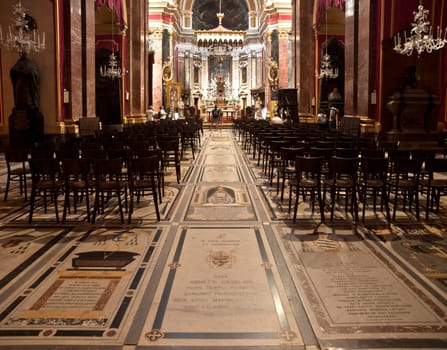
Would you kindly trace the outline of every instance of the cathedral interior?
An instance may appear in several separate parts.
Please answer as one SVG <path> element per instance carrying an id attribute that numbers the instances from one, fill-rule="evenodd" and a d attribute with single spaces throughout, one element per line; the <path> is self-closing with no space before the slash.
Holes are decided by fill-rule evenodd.
<path id="1" fill-rule="evenodd" d="M 447 0 L 283 0 L 1 0 L 0 13 L 0 350 L 152 350 L 272 350 L 447 349 Z"/>

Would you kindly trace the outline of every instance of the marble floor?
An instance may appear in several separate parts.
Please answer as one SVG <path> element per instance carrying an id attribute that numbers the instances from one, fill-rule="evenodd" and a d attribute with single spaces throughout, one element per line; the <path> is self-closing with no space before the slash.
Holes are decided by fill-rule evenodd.
<path id="1" fill-rule="evenodd" d="M 367 208 L 365 223 L 356 225 L 343 208 L 337 209 L 334 221 L 320 222 L 318 209 L 313 214 L 307 202 L 300 204 L 297 222 L 291 221 L 287 196 L 281 201 L 274 182 L 272 187 L 256 160 L 242 148 L 239 136 L 232 129 L 214 130 L 205 129 L 198 154 L 186 153 L 181 163 L 182 181 L 177 185 L 174 169 L 168 168 L 165 195 L 160 206 L 162 220 L 157 222 L 152 199 L 144 196 L 137 206 L 130 224 L 120 224 L 117 204 L 111 202 L 93 225 L 87 221 L 84 206 L 70 212 L 64 224 L 57 224 L 52 208 L 45 212 L 40 202 L 31 225 L 27 222 L 29 205 L 14 188 L 6 201 L 0 200 L 0 349 L 102 349 L 106 350 L 181 349 L 187 350 L 262 349 L 447 349 L 447 199 L 442 200 L 440 213 L 432 213 L 429 221 L 417 221 L 411 213 L 400 211 L 392 224 L 388 224 L 383 215 Z M 4 192 L 6 170 L 3 165 L 0 175 L 1 197 Z"/>

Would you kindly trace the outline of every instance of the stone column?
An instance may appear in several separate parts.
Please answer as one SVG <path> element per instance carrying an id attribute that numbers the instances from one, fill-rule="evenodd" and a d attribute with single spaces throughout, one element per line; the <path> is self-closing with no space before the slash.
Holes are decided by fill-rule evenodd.
<path id="1" fill-rule="evenodd" d="M 89 0 L 84 2 L 80 0 L 70 0 L 70 39 L 69 46 L 71 59 L 69 60 L 70 64 L 67 69 L 70 73 L 70 84 L 69 88 L 70 96 L 70 102 L 67 114 L 71 118 L 90 117 L 96 117 L 96 89 L 95 84 L 96 78 L 95 65 L 95 4 L 94 0 Z"/>
<path id="2" fill-rule="evenodd" d="M 193 81 L 191 72 L 192 73 L 193 72 L 192 65 L 191 53 L 188 49 L 185 53 L 184 58 L 185 63 L 184 65 L 185 69 L 184 76 L 185 74 L 184 86 L 182 86 L 186 89 L 190 89 L 190 93 L 191 93 L 192 83 Z M 190 100 L 189 100 L 185 102 L 189 105 L 190 104 Z M 189 98 L 191 97 L 190 95 Z"/>
<path id="3" fill-rule="evenodd" d="M 162 92 L 163 88 L 162 73 L 161 75 L 163 65 L 162 58 L 162 46 L 163 28 L 155 28 L 151 30 L 152 34 L 152 42 L 154 54 L 153 75 L 153 97 L 154 111 L 158 111 L 159 107 L 163 105 Z"/>
<path id="4" fill-rule="evenodd" d="M 127 86 L 123 86 L 122 93 L 123 93 L 125 102 L 128 106 L 128 117 L 132 118 L 145 116 L 146 104 L 145 76 L 147 76 L 148 62 L 148 58 L 146 54 L 146 16 L 142 16 L 146 9 L 146 1 L 142 0 L 133 0 L 128 2 L 129 17 L 132 19 L 129 23 L 128 36 L 128 61 L 126 67 L 130 75 L 122 77 Z"/>
<path id="5" fill-rule="evenodd" d="M 272 108 L 271 103 L 271 87 L 269 82 L 267 78 L 268 76 L 268 71 L 269 63 L 271 55 L 272 42 L 271 39 L 271 32 L 267 31 L 264 35 L 263 37 L 265 45 L 264 59 L 263 74 L 265 85 L 264 83 L 265 89 L 265 103 L 270 105 L 268 106 L 270 113 Z"/>
<path id="6" fill-rule="evenodd" d="M 370 94 L 373 84 L 370 80 L 371 76 L 370 71 L 372 70 L 371 67 L 370 53 L 371 35 L 369 23 L 371 22 L 371 5 L 370 0 L 359 1 L 359 22 L 366 25 L 358 25 L 358 53 L 357 57 L 358 73 L 357 81 L 358 93 L 357 102 L 358 100 L 357 112 L 359 116 L 369 116 L 370 98 Z"/>
<path id="7" fill-rule="evenodd" d="M 312 21 L 313 5 L 311 1 L 301 1 L 295 3 L 294 41 L 292 46 L 295 50 L 293 51 L 296 86 L 299 90 L 299 111 L 303 113 L 315 113 L 313 103 L 316 97 L 315 88 L 316 81 L 315 76 L 315 65 L 314 60 L 310 59 L 315 51 L 315 41 L 316 37 L 312 27 Z"/>
<path id="8" fill-rule="evenodd" d="M 235 98 L 235 90 L 239 91 L 240 83 L 240 70 L 239 66 L 240 62 L 238 54 L 233 56 L 232 65 L 232 90 L 231 94 L 233 99 Z"/>
<path id="9" fill-rule="evenodd" d="M 202 94 L 202 99 L 200 107 L 202 108 L 202 112 L 205 107 L 206 100 L 208 96 L 209 81 L 208 70 L 209 72 L 208 63 L 208 56 L 206 55 L 202 55 L 201 57 L 202 59 L 200 73 L 201 82 Z"/>
<path id="10" fill-rule="evenodd" d="M 96 55 L 95 44 L 96 40 L 95 33 L 95 12 L 96 6 L 94 0 L 87 0 L 86 2 L 85 23 L 85 34 L 86 38 L 85 43 L 86 47 L 85 64 L 84 68 L 85 70 L 85 79 L 84 83 L 86 84 L 84 99 L 85 103 L 86 112 L 83 116 L 92 117 L 96 117 L 96 63 Z"/>
<path id="11" fill-rule="evenodd" d="M 279 42 L 279 55 L 278 59 L 279 75 L 279 88 L 287 88 L 289 80 L 288 70 L 289 64 L 288 50 L 289 46 L 289 33 L 286 29 L 281 29 L 278 36 Z"/>
<path id="12" fill-rule="evenodd" d="M 78 118 L 87 116 L 83 114 L 83 90 L 82 86 L 83 82 L 82 43 L 82 23 L 81 0 L 70 0 L 70 35 L 69 50 L 71 58 L 69 62 L 70 63 L 69 67 L 65 67 L 70 71 L 70 83 L 69 87 L 70 97 L 70 103 L 68 108 L 67 115 L 73 118 Z"/>
<path id="13" fill-rule="evenodd" d="M 341 95 L 345 96 L 344 109 L 345 115 L 357 115 L 358 98 L 357 81 L 357 71 L 358 65 L 356 62 L 356 58 L 358 51 L 358 42 L 357 27 L 355 17 L 356 8 L 359 1 L 355 0 L 346 0 L 345 23 L 345 92 Z"/>
<path id="14" fill-rule="evenodd" d="M 251 52 L 250 69 L 250 89 L 258 88 L 257 81 L 257 75 L 259 74 L 259 70 L 257 64 L 257 54 L 256 50 Z M 254 101 L 253 100 L 251 95 L 250 93 L 247 104 L 252 105 Z"/>

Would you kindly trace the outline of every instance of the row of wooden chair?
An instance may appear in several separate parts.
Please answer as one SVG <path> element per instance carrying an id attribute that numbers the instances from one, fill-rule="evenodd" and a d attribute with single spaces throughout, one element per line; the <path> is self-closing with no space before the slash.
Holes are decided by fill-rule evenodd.
<path id="1" fill-rule="evenodd" d="M 302 156 L 297 156 L 294 161 L 294 174 L 289 179 L 289 212 L 291 209 L 293 193 L 295 196 L 293 220 L 297 218 L 299 200 L 300 196 L 305 200 L 307 195 L 310 195 L 312 213 L 314 212 L 315 198 L 318 198 L 321 220 L 324 221 L 325 196 L 328 192 L 330 196 L 330 219 L 333 220 L 336 201 L 343 196 L 345 200 L 344 206 L 347 213 L 349 209 L 356 223 L 358 219 L 358 197 L 362 204 L 362 221 L 364 221 L 367 202 L 371 198 L 373 202 L 373 211 L 376 212 L 377 199 L 380 194 L 380 206 L 382 212 L 385 208 L 386 220 L 391 221 L 389 201 L 392 197 L 393 209 L 392 220 L 395 220 L 398 206 L 402 202 L 402 209 L 406 211 L 407 205 L 410 211 L 414 205 L 416 219 L 420 220 L 419 197 L 421 193 L 426 194 L 426 220 L 428 220 L 430 211 L 439 211 L 440 198 L 447 191 L 447 158 L 430 158 L 426 160 L 418 159 L 397 158 L 393 160 L 390 173 L 390 159 L 385 157 L 380 158 L 372 157 L 354 157 L 348 158 L 333 156 L 328 163 L 328 168 L 324 171 L 325 161 L 324 157 Z"/>
<path id="2" fill-rule="evenodd" d="M 32 222 L 37 197 L 43 197 L 44 212 L 47 212 L 49 199 L 53 204 L 57 223 L 59 221 L 58 196 L 64 193 L 63 223 L 66 219 L 67 211 L 71 209 L 71 201 L 75 213 L 81 200 L 85 200 L 87 220 L 94 223 L 97 215 L 104 212 L 105 206 L 114 196 L 117 200 L 121 222 L 124 223 L 124 216 L 122 199 L 124 199 L 124 206 L 128 212 L 128 220 L 130 224 L 135 204 L 135 195 L 137 204 L 142 195 L 152 195 L 157 220 L 160 220 L 159 204 L 162 199 L 161 185 L 162 181 L 160 157 L 155 154 L 151 156 L 131 158 L 125 168 L 121 158 L 109 159 L 97 159 L 93 161 L 84 158 L 68 159 L 59 160 L 54 158 L 30 159 L 29 161 L 32 178 L 32 184 L 30 201 L 29 222 Z M 90 197 L 94 195 L 94 205 L 92 214 L 90 208 Z"/>

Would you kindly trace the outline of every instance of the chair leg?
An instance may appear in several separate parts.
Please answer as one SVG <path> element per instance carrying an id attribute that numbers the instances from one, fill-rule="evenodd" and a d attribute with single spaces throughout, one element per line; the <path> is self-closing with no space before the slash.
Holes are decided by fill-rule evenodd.
<path id="1" fill-rule="evenodd" d="M 157 218 L 157 221 L 160 221 L 160 215 L 158 201 L 156 187 L 157 186 L 153 185 L 152 188 L 154 204 Z"/>
<path id="2" fill-rule="evenodd" d="M 129 225 L 131 222 L 131 218 L 133 213 L 134 199 L 133 200 L 134 193 L 133 195 L 134 190 L 132 189 L 130 189 L 129 207 L 128 214 L 128 221 Z"/>
<path id="3" fill-rule="evenodd" d="M 54 204 L 56 218 L 56 222 L 59 222 L 59 218 L 58 207 L 57 203 L 58 191 L 56 190 L 57 191 L 52 191 L 52 193 Z"/>
<path id="4" fill-rule="evenodd" d="M 124 223 L 124 219 L 123 208 L 121 198 L 121 192 L 118 188 L 118 190 L 116 190 L 117 200 L 118 198 L 118 203 L 120 214 L 120 219 L 121 223 Z"/>
<path id="5" fill-rule="evenodd" d="M 293 221 L 296 221 L 297 214 L 299 201 L 299 186 L 297 186 L 296 192 L 296 196 L 294 210 Z"/>
<path id="6" fill-rule="evenodd" d="M 100 193 L 96 193 L 94 205 L 92 216 L 92 224 L 96 223 L 95 222 L 96 216 L 99 209 L 99 204 L 100 198 L 99 198 L 102 194 Z"/>
<path id="7" fill-rule="evenodd" d="M 384 201 L 385 208 L 388 222 L 391 221 L 390 211 L 389 206 L 389 198 L 388 198 L 386 189 L 384 189 L 382 193 L 382 194 Z"/>
<path id="8" fill-rule="evenodd" d="M 6 184 L 5 188 L 4 201 L 7 201 L 8 194 L 9 192 L 10 180 L 10 176 L 8 173 L 7 178 Z"/>
<path id="9" fill-rule="evenodd" d="M 320 214 L 322 222 L 326 221 L 325 220 L 324 215 L 324 203 L 322 198 L 321 189 L 319 188 L 317 189 L 318 193 L 318 198 L 320 210 Z"/>
<path id="10" fill-rule="evenodd" d="M 35 203 L 36 189 L 34 188 L 32 188 L 30 200 L 30 209 L 28 222 L 31 223 L 32 223 L 33 212 L 34 210 Z"/>
<path id="11" fill-rule="evenodd" d="M 366 186 L 364 186 L 362 190 L 362 205 L 363 203 L 362 212 L 362 221 L 363 223 L 365 218 L 366 204 Z"/>
<path id="12" fill-rule="evenodd" d="M 357 194 L 355 186 L 353 189 L 352 187 L 352 198 L 354 209 L 354 214 L 355 222 L 357 223 L 359 220 L 358 215 L 358 211 Z"/>
<path id="13" fill-rule="evenodd" d="M 69 204 L 69 189 L 66 188 L 65 191 L 65 195 L 64 204 L 63 213 L 62 222 L 65 223 L 66 221 L 66 215 Z"/>
<path id="14" fill-rule="evenodd" d="M 333 221 L 334 212 L 335 204 L 336 191 L 335 186 L 332 186 L 331 191 L 331 211 L 330 220 Z"/>

